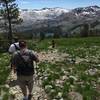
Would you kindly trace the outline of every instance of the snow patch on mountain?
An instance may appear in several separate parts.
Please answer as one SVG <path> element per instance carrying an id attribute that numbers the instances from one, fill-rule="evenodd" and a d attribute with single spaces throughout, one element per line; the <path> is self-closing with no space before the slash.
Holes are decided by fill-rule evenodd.
<path id="1" fill-rule="evenodd" d="M 59 16 L 64 13 L 68 13 L 69 11 L 69 10 L 62 8 L 57 7 L 55 8 L 44 8 L 36 10 L 37 9 L 32 10 L 24 9 L 20 10 L 20 16 L 21 18 L 27 20 L 29 19 L 38 20 L 48 19 L 57 18 L 55 17 Z"/>

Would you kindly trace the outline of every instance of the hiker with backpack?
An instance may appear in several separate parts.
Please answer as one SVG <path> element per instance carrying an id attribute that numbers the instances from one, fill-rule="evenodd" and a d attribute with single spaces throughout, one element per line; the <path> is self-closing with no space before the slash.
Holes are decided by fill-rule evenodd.
<path id="1" fill-rule="evenodd" d="M 33 61 L 38 62 L 39 60 L 36 54 L 35 55 L 33 51 L 28 49 L 25 41 L 19 41 L 19 44 L 20 50 L 15 52 L 13 55 L 12 60 L 12 65 L 13 71 L 17 73 L 17 77 L 19 84 L 20 87 L 24 96 L 23 100 L 31 100 L 32 96 L 33 82 L 34 68 Z M 27 96 L 27 90 L 28 88 L 29 93 Z"/>
<path id="2" fill-rule="evenodd" d="M 16 36 L 14 39 L 14 43 L 10 45 L 9 50 L 8 50 L 10 54 L 13 54 L 15 51 L 20 50 L 18 39 Z"/>
<path id="3" fill-rule="evenodd" d="M 17 37 L 14 38 L 14 43 L 11 44 L 8 50 L 9 54 L 11 54 L 11 56 L 14 55 L 12 54 L 18 50 L 20 50 L 19 43 L 19 41 Z M 11 65 L 11 72 L 12 70 L 12 63 L 11 63 L 10 67 Z M 10 62 L 12 62 L 12 61 L 12 57 L 11 57 Z"/>

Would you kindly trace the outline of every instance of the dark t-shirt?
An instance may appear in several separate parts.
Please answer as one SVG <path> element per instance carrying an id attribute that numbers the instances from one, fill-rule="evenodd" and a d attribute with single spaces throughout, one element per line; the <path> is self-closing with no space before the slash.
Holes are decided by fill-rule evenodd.
<path id="1" fill-rule="evenodd" d="M 37 56 L 33 53 L 33 51 L 27 49 L 23 51 L 18 51 L 13 54 L 12 63 L 12 64 L 16 66 L 17 75 L 19 76 L 22 75 L 28 76 L 26 75 L 30 76 L 28 75 L 33 75 L 34 74 L 34 70 L 33 61 L 36 61 L 37 60 Z"/>

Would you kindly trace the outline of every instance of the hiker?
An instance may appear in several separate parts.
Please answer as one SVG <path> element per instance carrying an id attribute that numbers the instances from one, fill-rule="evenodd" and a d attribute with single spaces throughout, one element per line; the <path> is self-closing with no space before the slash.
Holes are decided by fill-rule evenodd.
<path id="1" fill-rule="evenodd" d="M 8 50 L 10 54 L 12 54 L 16 51 L 20 49 L 18 39 L 16 36 L 14 39 L 14 43 L 10 45 L 9 50 Z"/>
<path id="2" fill-rule="evenodd" d="M 15 51 L 20 50 L 18 39 L 16 36 L 14 39 L 14 43 L 10 45 L 10 46 L 8 50 L 9 54 L 11 54 L 11 56 L 12 56 Z M 11 65 L 11 72 L 12 70 L 12 63 L 11 63 L 10 67 Z M 12 62 L 12 61 L 12 57 L 11 57 L 10 62 Z"/>
<path id="3" fill-rule="evenodd" d="M 53 49 L 54 47 L 55 49 L 55 42 L 56 41 L 52 40 L 52 45 L 51 43 Z"/>
<path id="4" fill-rule="evenodd" d="M 37 55 L 34 54 L 33 51 L 28 49 L 25 41 L 19 41 L 20 51 L 15 52 L 13 55 L 12 61 L 13 71 L 17 73 L 17 79 L 19 83 L 19 85 L 21 89 L 24 96 L 23 100 L 31 100 L 32 96 L 33 83 L 33 79 L 34 69 L 33 61 L 38 62 L 39 60 L 37 56 Z M 27 90 L 28 88 L 29 93 L 27 96 Z M 27 89 L 26 87 L 27 85 Z"/>

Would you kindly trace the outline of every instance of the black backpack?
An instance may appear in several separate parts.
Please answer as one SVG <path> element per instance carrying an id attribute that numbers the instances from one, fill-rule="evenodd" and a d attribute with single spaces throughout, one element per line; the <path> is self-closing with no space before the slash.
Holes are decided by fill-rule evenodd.
<path id="1" fill-rule="evenodd" d="M 34 68 L 33 63 L 26 62 L 19 52 L 18 53 L 19 58 L 20 56 L 21 63 L 18 67 L 17 65 L 17 73 L 18 75 L 22 75 L 27 76 L 35 74 L 34 73 Z M 30 57 L 30 54 L 29 55 Z M 31 60 L 31 57 L 30 58 Z"/>

